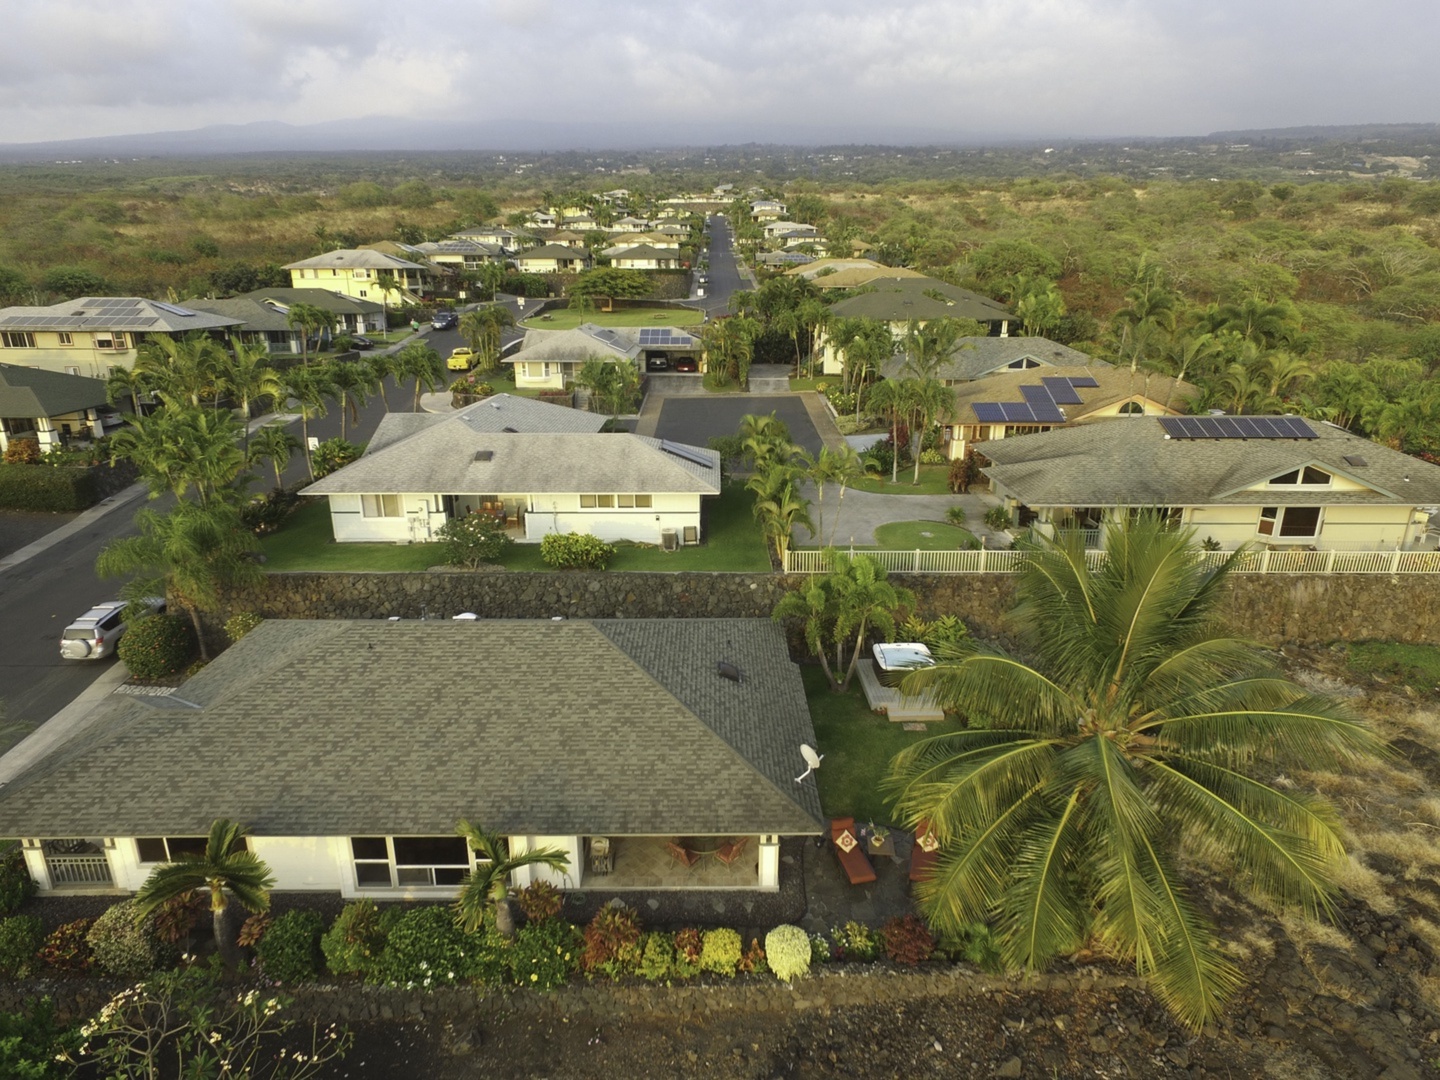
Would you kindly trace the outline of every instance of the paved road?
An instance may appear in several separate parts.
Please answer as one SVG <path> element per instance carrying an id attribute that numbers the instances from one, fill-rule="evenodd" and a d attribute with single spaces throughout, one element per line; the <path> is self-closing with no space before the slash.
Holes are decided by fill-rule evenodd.
<path id="1" fill-rule="evenodd" d="M 735 259 L 730 228 L 727 219 L 720 215 L 713 215 L 706 221 L 709 238 L 709 261 L 708 280 L 705 297 L 690 301 L 712 315 L 727 313 L 732 293 L 749 288 L 749 282 L 742 277 Z"/>

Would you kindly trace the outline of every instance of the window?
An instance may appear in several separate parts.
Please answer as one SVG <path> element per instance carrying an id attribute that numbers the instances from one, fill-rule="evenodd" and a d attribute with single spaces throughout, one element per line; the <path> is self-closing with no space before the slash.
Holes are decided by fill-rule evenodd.
<path id="1" fill-rule="evenodd" d="M 1331 479 L 1330 474 L 1312 466 L 1307 466 L 1300 470 L 1294 470 L 1273 478 L 1268 482 L 1270 486 L 1329 486 Z"/>
<path id="2" fill-rule="evenodd" d="M 363 289 L 359 290 L 358 291 L 360 298 L 364 298 L 368 296 L 368 291 Z"/>
<path id="3" fill-rule="evenodd" d="M 1007 365 L 1008 368 L 1014 370 L 1022 370 L 1034 368 L 1041 366 L 1039 362 L 1029 357 L 1023 357 L 1014 361 Z"/>
<path id="4" fill-rule="evenodd" d="M 1288 507 L 1282 508 L 1266 507 L 1261 510 L 1257 531 L 1260 535 L 1287 538 L 1313 538 L 1319 531 L 1321 507 Z"/>
<path id="5" fill-rule="evenodd" d="M 71 332 L 66 332 L 62 331 L 57 333 L 58 343 L 61 346 L 73 346 L 73 337 Z"/>
<path id="6" fill-rule="evenodd" d="M 0 336 L 0 340 L 6 348 L 35 348 L 35 340 L 32 332 L 3 332 Z"/>
<path id="7" fill-rule="evenodd" d="M 1119 415 L 1144 415 L 1144 407 L 1141 402 L 1131 401 L 1124 404 L 1119 410 Z"/>
<path id="8" fill-rule="evenodd" d="M 368 270 L 364 269 L 356 269 L 352 272 L 355 279 L 367 279 L 369 276 Z"/>
<path id="9" fill-rule="evenodd" d="M 94 338 L 94 344 L 97 349 L 112 350 L 123 350 L 127 347 L 125 334 L 106 331 L 96 331 Z"/>
<path id="10" fill-rule="evenodd" d="M 403 517 L 403 512 L 400 494 L 391 494 L 375 495 L 367 494 L 362 496 L 362 513 L 364 517 Z"/>
<path id="11" fill-rule="evenodd" d="M 163 863 L 172 862 L 183 855 L 203 855 L 207 844 L 207 837 L 144 837 L 135 839 L 140 863 Z M 244 850 L 245 842 L 243 838 L 237 843 L 235 850 Z"/>
<path id="12" fill-rule="evenodd" d="M 419 887 L 454 887 L 459 885 L 471 867 L 470 854 L 463 839 L 457 836 L 419 837 L 394 836 L 351 837 L 357 887 L 366 888 Z"/>
<path id="13" fill-rule="evenodd" d="M 652 496 L 640 494 L 622 494 L 617 496 L 617 506 L 624 508 L 648 508 L 652 506 Z"/>

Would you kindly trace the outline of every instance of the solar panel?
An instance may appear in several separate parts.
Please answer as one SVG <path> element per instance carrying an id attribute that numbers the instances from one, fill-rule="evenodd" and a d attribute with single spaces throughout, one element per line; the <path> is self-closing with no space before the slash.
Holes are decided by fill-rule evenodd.
<path id="1" fill-rule="evenodd" d="M 187 317 L 192 317 L 196 315 L 194 311 L 164 302 L 156 301 L 152 301 L 152 306 L 176 315 Z"/>
<path id="2" fill-rule="evenodd" d="M 703 467 L 713 467 L 713 461 L 697 449 L 665 440 L 661 440 L 660 449 L 664 452 L 669 453 L 684 460 Z"/>
<path id="3" fill-rule="evenodd" d="M 1304 421 L 1295 417 L 1252 417 L 1207 416 L 1203 417 L 1164 417 L 1158 420 L 1168 436 L 1175 439 L 1314 439 L 1320 436 Z"/>
<path id="4" fill-rule="evenodd" d="M 1029 407 L 1035 422 L 1042 423 L 1064 423 L 1065 419 L 1064 415 L 1060 408 L 1052 401 L 1046 403 L 1032 402 Z"/>
<path id="5" fill-rule="evenodd" d="M 1066 379 L 1072 387 L 1081 388 L 1098 388 L 1099 384 L 1097 380 L 1091 376 L 1071 376 Z"/>
<path id="6" fill-rule="evenodd" d="M 1028 403 L 1045 405 L 1054 404 L 1055 400 L 1051 395 L 1049 389 L 1044 386 L 1024 385 L 1019 388 L 1022 398 Z"/>
<path id="7" fill-rule="evenodd" d="M 1063 377 L 1047 377 L 1041 379 L 1041 383 L 1052 399 L 1058 404 L 1082 404 L 1082 399 L 1075 390 L 1071 380 Z"/>
<path id="8" fill-rule="evenodd" d="M 999 403 L 984 402 L 972 404 L 972 409 L 980 423 L 1002 423 L 1006 421 L 1003 408 Z"/>

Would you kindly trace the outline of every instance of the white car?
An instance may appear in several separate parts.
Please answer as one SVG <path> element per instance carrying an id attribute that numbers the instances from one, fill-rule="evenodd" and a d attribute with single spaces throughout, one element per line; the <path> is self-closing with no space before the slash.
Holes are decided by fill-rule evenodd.
<path id="1" fill-rule="evenodd" d="M 61 641 L 61 657 L 68 659 L 99 659 L 112 654 L 127 625 L 122 618 L 128 605 L 126 601 L 116 600 L 96 605 L 65 628 Z M 164 599 L 151 599 L 146 602 L 152 613 L 164 612 L 166 605 Z"/>

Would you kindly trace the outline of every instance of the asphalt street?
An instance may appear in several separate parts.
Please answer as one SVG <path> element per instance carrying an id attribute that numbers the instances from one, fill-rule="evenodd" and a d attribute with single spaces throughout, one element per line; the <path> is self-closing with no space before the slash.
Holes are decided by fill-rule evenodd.
<path id="1" fill-rule="evenodd" d="M 727 219 L 720 215 L 713 215 L 706 221 L 709 238 L 709 267 L 707 274 L 706 296 L 688 301 L 694 305 L 702 308 L 711 316 L 727 313 L 731 296 L 734 292 L 749 288 L 749 282 L 741 276 L 734 254 L 731 231 Z"/>

